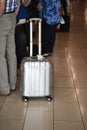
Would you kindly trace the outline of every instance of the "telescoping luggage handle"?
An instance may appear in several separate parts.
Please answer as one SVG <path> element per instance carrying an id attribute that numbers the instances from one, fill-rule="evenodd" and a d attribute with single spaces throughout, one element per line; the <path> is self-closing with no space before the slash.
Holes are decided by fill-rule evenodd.
<path id="1" fill-rule="evenodd" d="M 38 43 L 39 41 L 38 46 L 39 44 L 38 49 L 38 58 L 41 58 L 42 57 L 41 52 L 41 44 L 42 46 L 41 41 L 41 23 L 42 19 L 38 18 L 31 18 L 29 19 L 30 23 L 30 57 L 34 56 L 33 55 L 33 21 L 38 21 L 38 25 L 39 23 L 38 28 L 39 31 L 38 36 L 39 34 L 38 39 Z"/>

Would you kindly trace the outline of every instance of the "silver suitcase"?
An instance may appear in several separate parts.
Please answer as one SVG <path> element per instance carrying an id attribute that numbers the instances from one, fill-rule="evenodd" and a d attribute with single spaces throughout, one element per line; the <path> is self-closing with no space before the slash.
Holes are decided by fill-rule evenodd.
<path id="1" fill-rule="evenodd" d="M 37 18 L 31 18 L 30 21 L 30 57 L 25 57 L 27 58 L 23 59 L 21 66 L 21 82 L 22 92 L 23 100 L 28 102 L 29 98 L 34 97 L 47 97 L 47 100 L 50 101 L 52 100 L 52 97 L 50 96 L 51 82 L 51 63 L 47 60 L 49 59 L 44 58 L 41 54 L 41 19 Z M 39 44 L 38 42 L 39 47 L 38 51 L 38 55 L 35 57 L 32 56 L 33 52 L 33 44 L 32 27 L 32 23 L 33 19 L 34 21 L 38 20 L 39 32 L 39 39 L 38 37 Z"/>

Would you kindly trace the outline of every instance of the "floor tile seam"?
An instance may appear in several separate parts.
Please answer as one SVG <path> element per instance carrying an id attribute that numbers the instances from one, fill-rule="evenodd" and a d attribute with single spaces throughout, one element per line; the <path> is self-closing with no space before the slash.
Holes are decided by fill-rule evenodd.
<path id="1" fill-rule="evenodd" d="M 62 101 L 62 100 L 58 102 L 60 103 L 56 103 L 59 101 L 58 100 L 56 101 L 55 99 L 54 104 L 57 105 L 55 104 L 60 104 L 72 105 L 73 103 L 73 105 L 77 104 L 77 101 Z M 63 103 L 61 103 L 61 102 L 62 102 Z"/>
<path id="2" fill-rule="evenodd" d="M 67 122 L 71 123 L 69 122 L 78 123 L 82 123 L 82 121 L 81 120 L 77 121 L 76 119 L 76 121 L 72 120 L 54 120 L 54 122 Z"/>
<path id="3" fill-rule="evenodd" d="M 29 102 L 28 101 L 26 108 L 26 110 L 23 122 L 22 129 L 23 130 L 24 130 L 24 127 L 27 115 L 28 106 Z"/>
<path id="4" fill-rule="evenodd" d="M 74 88 L 72 87 L 54 87 L 54 89 L 59 89 L 57 88 L 66 89 L 70 89 L 74 90 Z"/>
<path id="5" fill-rule="evenodd" d="M 6 97 L 5 97 L 2 104 L 0 108 L 0 113 L 1 111 L 4 106 L 6 99 Z"/>
<path id="6" fill-rule="evenodd" d="M 74 88 L 77 101 L 78 105 L 81 118 L 83 124 L 84 130 L 85 130 L 85 125 L 84 121 L 81 110 L 79 101 L 77 93 L 75 84 L 74 79 L 73 73 L 71 67 L 71 62 L 69 57 L 69 60 L 68 60 L 71 71 L 71 73 L 73 81 Z M 66 52 L 66 54 L 67 56 L 69 51 L 67 47 Z"/>
<path id="7" fill-rule="evenodd" d="M 54 77 L 53 79 L 53 130 L 54 130 Z"/>
<path id="8" fill-rule="evenodd" d="M 84 54 L 83 53 L 81 49 L 81 47 L 82 46 L 78 45 L 81 53 L 83 60 L 84 58 L 84 63 L 87 64 L 85 60 Z"/>
<path id="9" fill-rule="evenodd" d="M 32 108 L 28 108 L 27 112 L 53 112 L 53 110 L 40 110 L 38 107 L 38 110 L 28 110 Z"/>

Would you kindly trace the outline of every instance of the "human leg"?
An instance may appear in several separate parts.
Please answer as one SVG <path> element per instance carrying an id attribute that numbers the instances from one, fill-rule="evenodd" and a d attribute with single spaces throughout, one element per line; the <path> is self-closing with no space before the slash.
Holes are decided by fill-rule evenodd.
<path id="1" fill-rule="evenodd" d="M 16 52 L 15 47 L 15 42 L 14 37 L 15 31 L 14 33 L 15 29 L 15 15 L 13 14 L 14 15 L 10 14 L 9 16 L 11 20 L 10 23 L 10 27 L 7 40 L 6 55 L 8 67 L 8 73 L 9 79 L 10 89 L 13 90 L 15 89 L 16 85 L 17 71 L 17 63 L 16 54 L 15 50 Z"/>
<path id="2" fill-rule="evenodd" d="M 0 92 L 4 94 L 5 94 L 5 95 L 10 93 L 10 87 L 8 77 L 8 71 L 7 66 L 6 53 L 5 54 L 6 46 L 7 34 L 7 30 L 6 26 L 7 28 L 5 21 L 6 23 L 6 20 L 4 16 L 0 16 Z"/>
<path id="3" fill-rule="evenodd" d="M 50 53 L 48 54 L 53 53 L 53 50 L 55 43 L 56 29 L 56 25 L 50 25 L 44 22 L 42 22 L 42 51 L 43 55 L 45 53 Z"/>

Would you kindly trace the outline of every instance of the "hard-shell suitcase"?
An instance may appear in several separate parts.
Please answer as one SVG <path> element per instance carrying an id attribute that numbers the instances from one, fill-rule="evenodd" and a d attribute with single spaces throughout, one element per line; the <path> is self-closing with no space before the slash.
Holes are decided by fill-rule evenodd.
<path id="1" fill-rule="evenodd" d="M 51 101 L 52 99 L 50 95 L 51 81 L 51 66 L 50 62 L 41 55 L 41 19 L 37 18 L 31 18 L 30 21 L 30 57 L 26 57 L 22 62 L 21 67 L 21 79 L 22 93 L 23 99 L 24 101 L 28 101 L 30 97 L 47 97 L 48 101 Z M 38 20 L 39 30 L 39 41 L 38 45 L 39 43 L 38 55 L 36 57 L 32 56 L 33 52 L 33 48 L 32 46 L 33 42 L 32 33 L 32 21 L 34 20 Z"/>

